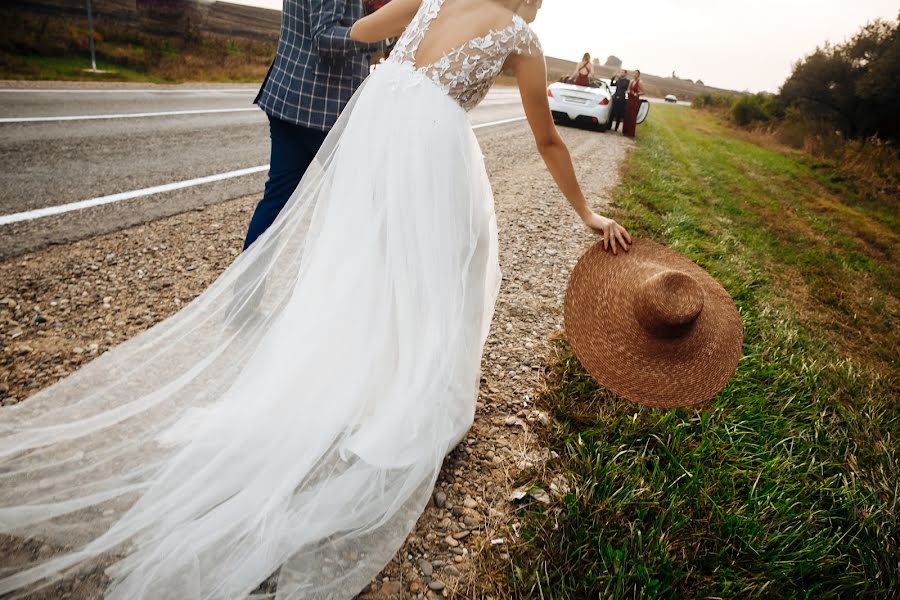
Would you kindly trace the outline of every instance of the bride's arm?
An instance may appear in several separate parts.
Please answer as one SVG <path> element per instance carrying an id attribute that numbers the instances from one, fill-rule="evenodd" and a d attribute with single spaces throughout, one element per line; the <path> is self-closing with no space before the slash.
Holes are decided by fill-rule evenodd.
<path id="1" fill-rule="evenodd" d="M 391 0 L 388 4 L 371 14 L 355 22 L 351 29 L 350 35 L 353 40 L 360 42 L 377 42 L 388 38 L 397 37 L 404 31 L 418 10 L 421 0 Z"/>
<path id="2" fill-rule="evenodd" d="M 632 239 L 627 231 L 613 220 L 594 213 L 589 206 L 577 181 L 570 155 L 554 124 L 547 97 L 546 65 L 543 55 L 537 53 L 533 55 L 515 55 L 512 66 L 515 70 L 524 109 L 538 149 L 548 169 L 561 191 L 587 226 L 603 233 L 604 246 L 616 253 L 619 245 L 627 251 Z"/>

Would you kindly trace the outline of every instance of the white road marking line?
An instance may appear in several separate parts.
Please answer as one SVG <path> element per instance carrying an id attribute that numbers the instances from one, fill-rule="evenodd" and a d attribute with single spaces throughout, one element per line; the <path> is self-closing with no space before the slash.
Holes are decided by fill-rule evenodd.
<path id="1" fill-rule="evenodd" d="M 503 97 L 495 97 L 493 98 L 489 97 L 484 100 L 478 104 L 479 107 L 484 106 L 511 105 L 518 104 L 521 100 L 517 97 L 501 98 Z"/>
<path id="2" fill-rule="evenodd" d="M 206 114 L 214 114 L 259 111 L 259 107 L 245 107 L 243 108 L 211 109 L 203 109 L 156 112 L 109 114 L 36 117 L 18 117 L 0 118 L 0 124 L 43 122 L 58 122 L 88 120 L 102 120 L 132 118 L 143 118 L 165 116 L 176 116 Z M 513 104 L 519 100 L 515 98 L 489 98 L 481 103 L 486 106 L 493 106 L 505 104 Z"/>
<path id="3" fill-rule="evenodd" d="M 527 117 L 521 116 L 522 117 L 517 117 L 495 121 L 490 122 L 476 125 L 472 126 L 473 130 L 491 126 L 509 123 L 525 120 Z"/>
<path id="4" fill-rule="evenodd" d="M 162 193 L 262 172 L 268 171 L 269 165 L 262 165 L 183 181 L 103 196 L 91 199 L 0 216 L 0 226 L 52 216 L 93 207 Z M 524 116 L 473 125 L 472 129 L 478 129 L 525 120 Z"/>
<path id="5" fill-rule="evenodd" d="M 51 89 L 0 89 L 0 93 L 42 93 L 46 94 L 67 93 L 80 93 L 84 94 L 97 93 L 169 93 L 173 94 L 182 93 L 189 93 L 193 94 L 204 93 L 256 93 L 259 89 L 255 88 L 215 89 L 210 88 L 204 89 L 180 89 L 176 90 L 168 89 Z"/>
<path id="6" fill-rule="evenodd" d="M 56 122 L 61 121 L 97 120 L 154 117 L 205 114 L 260 111 L 259 107 L 246 107 L 244 108 L 214 109 L 207 109 L 172 111 L 160 112 L 136 113 L 130 113 L 99 115 L 87 115 L 43 117 L 0 118 L 0 123 Z"/>
<path id="7" fill-rule="evenodd" d="M 18 222 L 32 220 L 97 206 L 161 193 L 261 172 L 268 170 L 269 165 L 253 167 L 167 184 L 114 194 L 66 204 L 42 208 L 23 212 L 0 216 L 0 226 Z"/>

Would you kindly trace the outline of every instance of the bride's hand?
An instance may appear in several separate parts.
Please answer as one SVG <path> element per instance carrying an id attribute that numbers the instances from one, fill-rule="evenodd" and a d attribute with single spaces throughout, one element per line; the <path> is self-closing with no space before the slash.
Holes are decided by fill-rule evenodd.
<path id="1" fill-rule="evenodd" d="M 618 247 L 622 247 L 625 251 L 629 251 L 629 246 L 632 242 L 631 236 L 625 228 L 620 225 L 614 220 L 592 212 L 582 219 L 588 227 L 601 234 L 605 250 L 612 250 L 613 254 L 617 254 Z"/>

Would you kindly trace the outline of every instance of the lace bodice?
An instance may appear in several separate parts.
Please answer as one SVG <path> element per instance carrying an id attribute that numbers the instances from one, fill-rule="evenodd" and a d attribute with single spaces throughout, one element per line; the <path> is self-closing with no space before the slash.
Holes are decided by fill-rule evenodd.
<path id="1" fill-rule="evenodd" d="M 514 53 L 531 55 L 542 51 L 537 37 L 521 17 L 514 15 L 510 23 L 504 27 L 491 31 L 485 35 L 470 40 L 457 48 L 447 52 L 437 61 L 415 70 L 433 81 L 442 88 L 467 111 L 472 109 L 484 98 L 509 56 Z M 408 27 L 398 41 L 388 60 L 409 65 L 415 68 L 416 52 L 432 21 L 437 17 L 444 0 L 423 0 L 422 4 Z"/>

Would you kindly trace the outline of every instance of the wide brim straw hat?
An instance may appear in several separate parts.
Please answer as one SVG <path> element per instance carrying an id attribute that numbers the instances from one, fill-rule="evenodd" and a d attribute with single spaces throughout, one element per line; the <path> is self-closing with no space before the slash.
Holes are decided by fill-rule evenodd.
<path id="1" fill-rule="evenodd" d="M 579 260 L 569 280 L 565 301 L 565 329 L 572 348 L 586 371 L 599 383 L 621 397 L 646 406 L 668 408 L 696 406 L 706 403 L 728 383 L 741 357 L 742 323 L 734 302 L 724 288 L 703 269 L 688 259 L 661 245 L 647 240 L 635 240 L 629 252 L 609 253 L 599 241 Z"/>

